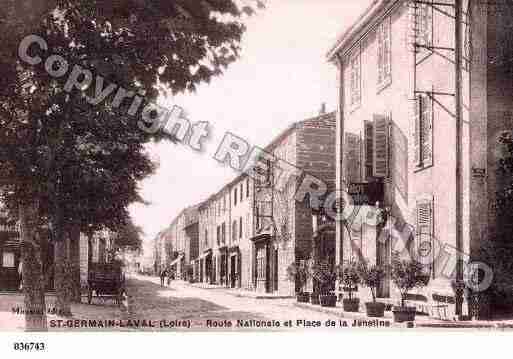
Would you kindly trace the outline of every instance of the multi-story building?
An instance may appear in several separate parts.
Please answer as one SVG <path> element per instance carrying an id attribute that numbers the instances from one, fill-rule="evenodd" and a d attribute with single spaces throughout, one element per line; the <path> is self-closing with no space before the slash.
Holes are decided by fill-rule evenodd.
<path id="1" fill-rule="evenodd" d="M 199 249 L 199 256 L 197 260 L 197 277 L 198 281 L 206 283 L 213 284 L 217 282 L 215 258 L 213 250 L 216 240 L 216 205 L 215 196 L 211 196 L 198 207 L 198 216 L 199 226 L 198 231 L 199 237 L 198 241 Z"/>
<path id="2" fill-rule="evenodd" d="M 313 230 L 312 225 L 312 213 L 308 201 L 296 201 L 295 194 L 301 182 L 306 175 L 314 176 L 328 185 L 333 190 L 335 179 L 335 113 L 323 114 L 319 116 L 293 124 L 283 132 L 265 148 L 266 152 L 273 156 L 275 162 L 283 161 L 296 168 L 300 176 L 288 182 L 283 190 L 274 185 L 265 187 L 247 173 L 241 174 L 204 202 L 199 208 L 199 280 L 208 283 L 286 295 L 292 295 L 296 289 L 294 284 L 288 280 L 286 272 L 288 265 L 300 259 L 307 259 L 311 255 Z M 276 174 L 275 181 L 279 181 L 280 168 L 271 166 Z M 335 242 L 332 234 L 330 240 Z"/>
<path id="3" fill-rule="evenodd" d="M 314 178 L 326 185 L 326 192 L 333 191 L 335 180 L 335 113 L 325 113 L 323 108 L 320 115 L 294 124 L 280 134 L 265 148 L 265 152 L 272 155 L 274 159 L 269 165 L 268 179 L 254 181 L 254 216 L 255 233 L 251 239 L 253 251 L 253 287 L 258 291 L 292 296 L 298 288 L 287 276 L 287 268 L 294 262 L 311 258 L 313 246 L 313 209 L 319 209 L 316 204 L 311 205 L 308 197 L 298 198 L 298 194 L 308 178 Z M 280 160 L 299 170 L 298 174 L 282 185 Z M 333 236 L 328 236 L 327 241 L 334 241 Z"/>
<path id="4" fill-rule="evenodd" d="M 510 26 L 512 10 L 509 4 L 467 0 L 455 1 L 378 0 L 338 39 L 327 57 L 338 66 L 340 100 L 337 121 L 337 189 L 366 192 L 378 188 L 366 203 L 360 203 L 362 209 L 378 206 L 386 211 L 389 219 L 383 227 L 358 219 L 349 230 L 341 220 L 337 224 L 337 261 L 352 260 L 359 255 L 378 264 L 388 264 L 396 243 L 403 242 L 412 257 L 422 261 L 430 282 L 425 291 L 452 293 L 450 281 L 456 275 L 461 279 L 462 270 L 454 264 L 459 258 L 476 253 L 482 241 L 492 235 L 498 221 L 493 204 L 500 179 L 497 170 L 497 139 L 501 131 L 512 129 L 512 79 L 509 61 L 513 50 Z M 380 297 L 394 297 L 398 294 L 387 276 L 377 292 Z"/>
<path id="5" fill-rule="evenodd" d="M 249 176 L 244 174 L 239 176 L 227 186 L 230 193 L 230 234 L 228 244 L 229 257 L 228 270 L 228 285 L 233 288 L 244 288 L 248 289 L 252 287 L 252 270 L 253 266 L 252 262 L 253 248 L 250 240 L 253 236 L 254 206 L 252 194 L 253 190 L 252 182 Z"/>

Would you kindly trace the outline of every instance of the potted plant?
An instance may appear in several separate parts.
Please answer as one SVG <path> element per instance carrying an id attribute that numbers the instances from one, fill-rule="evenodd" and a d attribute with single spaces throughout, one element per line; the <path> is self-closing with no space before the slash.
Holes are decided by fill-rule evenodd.
<path id="1" fill-rule="evenodd" d="M 393 256 L 391 268 L 391 274 L 392 280 L 399 290 L 401 297 L 401 306 L 393 306 L 394 321 L 399 323 L 402 322 L 413 321 L 415 320 L 416 308 L 407 306 L 405 304 L 407 296 L 410 290 L 421 287 L 426 286 L 426 276 L 423 270 L 423 265 L 416 261 L 400 259 L 397 254 Z"/>
<path id="2" fill-rule="evenodd" d="M 194 277 L 194 269 L 193 265 L 189 264 L 186 268 L 187 280 L 188 278 L 189 283 L 193 283 L 195 282 Z"/>
<path id="3" fill-rule="evenodd" d="M 352 295 L 358 290 L 358 285 L 360 282 L 360 278 L 358 274 L 358 267 L 355 262 L 351 262 L 343 266 L 339 266 L 338 271 L 338 280 L 342 283 L 344 292 L 348 293 L 348 298 L 344 298 L 342 299 L 344 311 L 351 312 L 358 312 L 359 310 L 360 299 Z"/>
<path id="4" fill-rule="evenodd" d="M 305 290 L 308 279 L 310 276 L 310 269 L 307 261 L 302 260 L 297 263 L 291 263 L 287 269 L 287 276 L 290 281 L 299 287 L 299 290 L 296 295 L 298 302 L 303 303 L 308 303 L 310 300 L 310 293 Z"/>
<path id="5" fill-rule="evenodd" d="M 319 300 L 319 304 L 324 307 L 336 307 L 337 297 L 334 293 L 334 287 L 337 276 L 336 270 L 332 264 L 328 261 L 321 261 L 315 265 L 312 274 L 316 282 L 317 291 Z"/>
<path id="6" fill-rule="evenodd" d="M 371 292 L 372 298 L 372 302 L 365 302 L 367 316 L 372 317 L 384 317 L 385 305 L 386 304 L 376 301 L 376 295 L 377 289 L 382 279 L 384 279 L 386 274 L 385 270 L 382 266 L 376 265 L 369 265 L 364 261 L 359 264 L 357 268 L 359 277 L 362 284 L 369 288 Z"/>

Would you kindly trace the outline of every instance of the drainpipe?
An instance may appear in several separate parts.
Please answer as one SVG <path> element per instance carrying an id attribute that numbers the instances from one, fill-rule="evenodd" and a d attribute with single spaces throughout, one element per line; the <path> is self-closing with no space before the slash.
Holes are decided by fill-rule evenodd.
<path id="1" fill-rule="evenodd" d="M 463 161 L 462 150 L 462 76 L 461 72 L 462 56 L 462 33 L 461 29 L 462 19 L 462 0 L 455 0 L 455 96 L 456 130 L 456 251 L 457 255 L 456 274 L 456 280 L 461 284 L 463 280 L 463 259 L 462 255 L 463 249 L 463 232 L 462 228 L 463 222 L 463 204 L 462 202 L 463 188 L 462 179 L 463 181 L 462 166 Z M 462 316 L 462 306 L 463 294 L 461 290 L 456 290 L 456 302 L 455 315 Z"/>

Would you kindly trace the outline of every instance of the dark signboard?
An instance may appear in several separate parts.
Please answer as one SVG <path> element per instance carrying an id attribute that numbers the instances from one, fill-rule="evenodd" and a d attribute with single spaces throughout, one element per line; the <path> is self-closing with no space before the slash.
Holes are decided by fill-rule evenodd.
<path id="1" fill-rule="evenodd" d="M 350 183 L 348 186 L 348 193 L 351 197 L 354 205 L 375 205 L 377 201 L 383 203 L 384 197 L 384 187 L 383 183 L 379 182 L 373 183 Z"/>

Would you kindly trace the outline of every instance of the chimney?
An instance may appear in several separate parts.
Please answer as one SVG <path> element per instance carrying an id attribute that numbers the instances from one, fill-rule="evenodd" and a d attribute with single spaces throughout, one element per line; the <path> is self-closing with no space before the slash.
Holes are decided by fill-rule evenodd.
<path id="1" fill-rule="evenodd" d="M 324 103 L 321 103 L 321 107 L 319 113 L 319 115 L 323 115 L 326 114 L 326 103 L 322 102 Z"/>

